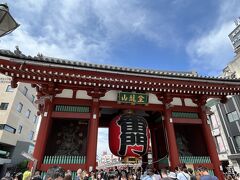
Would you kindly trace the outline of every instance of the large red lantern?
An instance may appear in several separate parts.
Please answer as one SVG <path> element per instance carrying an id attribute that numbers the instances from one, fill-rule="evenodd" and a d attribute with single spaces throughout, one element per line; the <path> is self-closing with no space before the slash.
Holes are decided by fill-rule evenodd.
<path id="1" fill-rule="evenodd" d="M 111 151 L 114 155 L 122 157 L 129 156 L 139 157 L 142 156 L 148 152 L 149 144 L 149 131 L 147 121 L 141 116 L 137 115 L 133 113 L 128 113 L 117 116 L 116 118 L 115 118 L 110 122 L 109 131 L 109 147 Z"/>

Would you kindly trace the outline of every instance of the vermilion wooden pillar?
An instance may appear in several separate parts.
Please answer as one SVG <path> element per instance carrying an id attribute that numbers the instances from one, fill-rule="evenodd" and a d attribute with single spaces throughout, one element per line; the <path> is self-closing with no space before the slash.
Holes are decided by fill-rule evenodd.
<path id="1" fill-rule="evenodd" d="M 207 147 L 208 152 L 212 163 L 214 168 L 214 174 L 221 180 L 223 180 L 224 179 L 223 174 L 220 169 L 220 167 L 221 163 L 220 163 L 218 155 L 216 150 L 216 146 L 214 142 L 212 134 L 209 126 L 207 122 L 207 117 L 206 112 L 204 107 L 205 103 L 205 101 L 202 101 L 199 105 L 200 117 L 202 121 L 202 128 L 205 140 Z"/>
<path id="2" fill-rule="evenodd" d="M 173 169 L 178 166 L 180 163 L 179 159 L 179 155 L 177 146 L 175 134 L 174 125 L 171 121 L 171 111 L 167 106 L 167 104 L 165 104 L 164 118 L 164 123 L 166 130 L 167 137 L 168 141 L 168 149 L 169 153 L 170 165 L 171 170 L 175 170 Z"/>
<path id="3" fill-rule="evenodd" d="M 40 127 L 38 133 L 37 139 L 35 145 L 33 156 L 35 158 L 38 160 L 37 169 L 40 169 L 41 164 L 42 164 L 45 152 L 47 141 L 51 129 L 52 123 L 52 119 L 51 117 L 53 109 L 53 103 L 49 101 L 45 104 L 45 108 L 46 107 L 43 113 L 43 115 L 41 121 Z"/>
<path id="4" fill-rule="evenodd" d="M 91 166 L 92 170 L 96 168 L 96 163 L 97 145 L 98 130 L 99 122 L 99 99 L 97 98 L 93 98 L 92 107 L 91 117 L 89 121 L 88 135 L 87 148 L 87 154 L 86 163 L 88 172 L 90 169 Z"/>

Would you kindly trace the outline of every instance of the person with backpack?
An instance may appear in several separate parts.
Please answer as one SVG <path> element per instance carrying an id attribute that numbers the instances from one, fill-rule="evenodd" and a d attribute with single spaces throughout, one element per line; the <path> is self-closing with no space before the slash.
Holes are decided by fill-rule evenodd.
<path id="1" fill-rule="evenodd" d="M 198 169 L 200 176 L 200 180 L 218 180 L 218 178 L 216 176 L 210 175 L 207 168 L 205 167 L 201 167 Z"/>

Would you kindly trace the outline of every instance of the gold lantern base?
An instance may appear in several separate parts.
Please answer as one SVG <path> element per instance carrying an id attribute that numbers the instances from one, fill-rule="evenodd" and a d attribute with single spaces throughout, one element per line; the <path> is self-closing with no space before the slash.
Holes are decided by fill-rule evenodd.
<path id="1" fill-rule="evenodd" d="M 122 159 L 122 163 L 131 164 L 138 164 L 140 160 L 140 158 L 132 156 L 127 156 Z"/>

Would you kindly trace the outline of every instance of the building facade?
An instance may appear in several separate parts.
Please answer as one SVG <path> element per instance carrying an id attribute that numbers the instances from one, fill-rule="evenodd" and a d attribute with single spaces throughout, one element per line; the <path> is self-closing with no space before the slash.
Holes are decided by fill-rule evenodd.
<path id="1" fill-rule="evenodd" d="M 240 122 L 239 115 L 239 107 L 240 109 L 239 103 L 240 97 L 238 96 L 228 97 L 227 103 L 223 104 L 216 100 L 212 100 L 210 108 L 212 114 L 209 115 L 209 118 L 213 136 L 215 141 L 219 158 L 222 164 L 222 165 L 224 172 L 234 172 L 232 171 L 240 172 L 239 163 L 240 165 L 239 150 L 239 139 L 238 139 L 240 134 L 239 123 Z"/>
<path id="2" fill-rule="evenodd" d="M 240 50 L 240 17 L 235 20 L 235 24 L 236 26 L 233 30 L 229 35 L 229 38 L 233 46 L 234 50 L 235 53 L 238 54 Z"/>
<path id="3" fill-rule="evenodd" d="M 0 170 L 3 174 L 6 170 L 6 169 L 12 167 L 17 164 L 22 162 L 25 158 L 21 156 L 21 152 L 31 152 L 33 149 L 33 139 L 35 134 L 37 123 L 38 123 L 37 108 L 34 102 L 36 99 L 35 95 L 36 93 L 35 89 L 28 84 L 23 83 L 19 83 L 18 88 L 11 88 L 11 78 L 3 75 L 0 75 L 0 130 L 0 150 L 1 154 L 0 163 Z"/>
<path id="4" fill-rule="evenodd" d="M 239 103 L 240 98 L 239 94 L 234 96 L 228 96 L 225 104 L 220 103 L 217 99 L 210 100 L 208 104 L 212 113 L 214 113 L 209 115 L 212 132 L 217 148 L 219 158 L 222 163 L 223 168 L 225 172 L 229 171 L 231 172 L 233 171 L 240 172 L 240 153 L 239 149 L 240 145 L 240 107 Z M 234 59 L 230 62 L 227 65 L 223 70 L 222 77 L 230 78 L 231 79 L 240 78 L 240 21 L 239 17 L 235 22 L 236 26 L 233 31 L 229 34 L 229 38 L 232 44 L 235 54 Z"/>
<path id="5" fill-rule="evenodd" d="M 98 169 L 104 169 L 108 167 L 109 165 L 109 167 L 113 167 L 116 165 L 114 164 L 119 164 L 121 161 L 122 160 L 118 157 L 112 154 L 108 154 L 107 152 L 103 152 L 100 156 L 99 155 L 97 160 L 98 164 Z"/>

